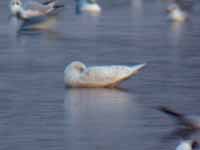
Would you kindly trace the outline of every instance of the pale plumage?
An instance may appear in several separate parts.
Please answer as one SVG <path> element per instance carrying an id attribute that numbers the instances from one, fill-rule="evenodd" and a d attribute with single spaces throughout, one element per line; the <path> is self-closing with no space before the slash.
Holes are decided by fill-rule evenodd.
<path id="1" fill-rule="evenodd" d="M 114 87 L 116 86 L 123 81 L 126 80 L 132 76 L 136 75 L 145 65 L 146 64 L 136 65 L 131 67 L 125 66 L 102 66 L 90 67 L 86 67 L 83 63 L 79 62 L 73 62 L 67 66 L 64 72 L 64 80 L 66 85 L 70 87 Z"/>

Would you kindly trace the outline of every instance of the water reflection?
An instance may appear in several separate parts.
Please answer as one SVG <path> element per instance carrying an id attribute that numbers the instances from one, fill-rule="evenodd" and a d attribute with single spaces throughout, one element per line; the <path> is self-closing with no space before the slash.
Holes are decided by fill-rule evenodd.
<path id="1" fill-rule="evenodd" d="M 10 30 L 13 34 L 16 33 L 29 33 L 36 34 L 43 31 L 48 31 L 55 30 L 56 28 L 57 22 L 57 18 L 54 16 L 51 16 L 47 17 L 39 17 L 30 19 L 26 21 L 24 21 L 20 20 L 15 17 L 11 17 L 9 20 L 9 26 Z"/>
<path id="2" fill-rule="evenodd" d="M 171 35 L 170 37 L 172 44 L 176 46 L 177 45 L 178 45 L 183 37 L 185 29 L 186 29 L 187 22 L 172 22 L 171 25 L 171 29 L 170 33 Z"/>
<path id="3" fill-rule="evenodd" d="M 177 128 L 179 129 L 175 129 L 170 132 L 164 136 L 162 140 L 166 142 L 167 141 L 177 139 L 184 139 L 188 140 L 186 139 L 191 139 L 193 135 L 197 134 L 198 133 L 200 132 L 197 130 L 191 129 L 181 128 Z"/>
<path id="4" fill-rule="evenodd" d="M 96 38 L 96 36 L 98 29 L 98 25 L 100 24 L 100 20 L 101 16 L 93 16 L 89 15 L 86 13 L 82 13 L 81 15 L 77 16 L 77 17 L 74 23 L 73 24 L 73 29 L 70 31 L 66 31 L 69 32 L 73 32 L 73 35 L 75 35 L 79 37 L 83 37 L 82 36 L 85 38 L 89 36 L 89 37 L 92 36 L 94 38 Z M 79 24 L 79 26 L 76 25 Z M 81 29 L 80 27 L 81 25 Z"/>
<path id="5" fill-rule="evenodd" d="M 131 0 L 132 11 L 133 11 L 138 14 L 141 14 L 143 10 L 143 0 Z"/>
<path id="6" fill-rule="evenodd" d="M 22 21 L 21 21 L 15 17 L 10 17 L 9 19 L 9 23 L 8 27 L 9 25 L 8 31 L 9 35 L 16 35 L 18 31 L 19 31 L 22 24 Z"/>
<path id="7" fill-rule="evenodd" d="M 137 102 L 138 97 L 128 94 L 127 92 L 115 89 L 69 89 L 66 94 L 65 99 L 65 112 L 66 127 L 65 133 L 67 145 L 68 149 L 92 148 L 96 148 L 92 146 L 99 146 L 102 148 L 118 147 L 120 145 L 125 148 L 127 146 L 133 147 L 134 141 L 134 135 L 140 134 L 140 123 L 139 119 L 140 115 L 140 108 Z M 119 143 L 121 138 L 125 138 L 124 139 L 123 143 Z M 116 142 L 115 146 L 113 146 L 112 142 Z"/>
<path id="8" fill-rule="evenodd" d="M 126 113 L 126 107 L 127 109 L 129 103 L 134 103 L 135 110 L 137 113 L 137 103 L 135 103 L 134 99 L 138 98 L 134 96 L 133 96 L 126 92 L 119 89 L 105 89 L 101 88 L 103 89 L 68 89 L 67 92 L 65 99 L 65 104 L 66 110 L 68 110 L 72 116 L 73 117 L 74 116 L 76 112 L 84 110 L 86 108 L 89 114 L 89 111 L 100 111 L 108 109 L 107 111 L 125 111 Z"/>

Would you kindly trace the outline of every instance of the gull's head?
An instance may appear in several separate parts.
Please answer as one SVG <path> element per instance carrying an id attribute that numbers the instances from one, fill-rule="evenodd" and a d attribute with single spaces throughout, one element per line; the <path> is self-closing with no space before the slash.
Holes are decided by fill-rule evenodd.
<path id="1" fill-rule="evenodd" d="M 71 69 L 73 69 L 81 73 L 82 72 L 86 69 L 86 67 L 83 63 L 78 61 L 75 61 L 71 63 L 67 66 Z"/>
<path id="2" fill-rule="evenodd" d="M 71 63 L 66 67 L 65 72 L 65 74 L 77 74 L 78 73 L 79 74 L 83 72 L 86 68 L 86 67 L 83 63 L 78 61 L 75 61 Z"/>
<path id="3" fill-rule="evenodd" d="M 80 76 L 80 75 L 86 68 L 86 67 L 83 63 L 76 61 L 73 62 L 66 66 L 68 67 L 65 68 L 64 75 L 64 81 L 66 84 L 67 85 L 75 85 Z"/>
<path id="4" fill-rule="evenodd" d="M 13 15 L 20 16 L 21 12 L 23 9 L 21 0 L 11 0 L 10 5 L 11 12 Z"/>

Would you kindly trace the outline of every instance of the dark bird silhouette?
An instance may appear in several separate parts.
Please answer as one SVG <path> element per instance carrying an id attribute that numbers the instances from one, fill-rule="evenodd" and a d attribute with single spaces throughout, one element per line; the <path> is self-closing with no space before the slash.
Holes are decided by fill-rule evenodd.
<path id="1" fill-rule="evenodd" d="M 157 109 L 162 112 L 170 116 L 171 116 L 176 119 L 177 122 L 181 125 L 188 129 L 192 129 L 196 130 L 198 129 L 199 131 L 200 127 L 200 116 L 190 115 L 186 115 L 182 113 L 180 113 L 169 108 L 164 106 L 159 106 Z"/>

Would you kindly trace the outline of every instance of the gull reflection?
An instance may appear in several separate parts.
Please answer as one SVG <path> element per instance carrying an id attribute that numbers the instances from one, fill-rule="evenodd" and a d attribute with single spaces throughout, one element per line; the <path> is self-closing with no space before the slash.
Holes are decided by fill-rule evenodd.
<path id="1" fill-rule="evenodd" d="M 19 31 L 22 24 L 22 23 L 23 22 L 15 17 L 10 17 L 9 20 L 9 26 L 8 33 L 11 35 L 17 35 L 15 34 Z"/>
<path id="2" fill-rule="evenodd" d="M 183 36 L 185 29 L 186 24 L 183 22 L 174 22 L 171 24 L 171 28 L 170 35 L 172 44 L 176 45 L 180 43 L 180 42 L 183 37 Z"/>
<path id="3" fill-rule="evenodd" d="M 137 16 L 138 14 L 142 14 L 143 12 L 143 0 L 131 0 L 131 5 L 133 13 L 134 15 L 136 12 Z"/>
<path id="4" fill-rule="evenodd" d="M 140 108 L 136 101 L 138 97 L 130 94 L 124 91 L 115 89 L 69 89 L 66 93 L 64 107 L 65 105 L 65 133 L 68 149 L 78 149 L 82 146 L 87 146 L 87 142 L 91 140 L 95 142 L 99 143 L 99 145 L 105 145 L 106 149 L 112 146 L 112 141 L 118 141 L 123 138 L 130 142 L 134 144 L 135 143 L 129 140 L 134 135 L 139 134 L 140 129 L 140 125 L 138 124 L 140 115 Z"/>
<path id="5" fill-rule="evenodd" d="M 57 23 L 57 18 L 54 16 L 50 16 L 48 17 L 38 17 L 32 18 L 29 20 L 25 20 L 25 21 L 17 19 L 16 17 L 11 17 L 9 21 L 10 32 L 15 33 L 33 33 L 35 34 L 39 32 L 46 31 L 50 31 L 56 29 Z"/>
<path id="6" fill-rule="evenodd" d="M 133 96 L 122 90 L 118 89 L 103 89 L 105 88 L 99 89 L 83 89 L 79 88 L 77 89 L 68 89 L 66 95 L 65 100 L 65 104 L 66 110 L 67 110 L 73 115 L 77 113 L 81 113 L 78 115 L 82 115 L 82 111 L 89 114 L 93 112 L 106 112 L 104 111 L 113 112 L 123 111 L 125 112 L 127 111 L 127 107 L 129 107 L 130 99 L 132 104 L 133 103 L 135 102 L 131 99 L 137 98 Z M 138 108 L 136 103 L 132 107 L 134 106 L 133 110 L 137 111 Z"/>

